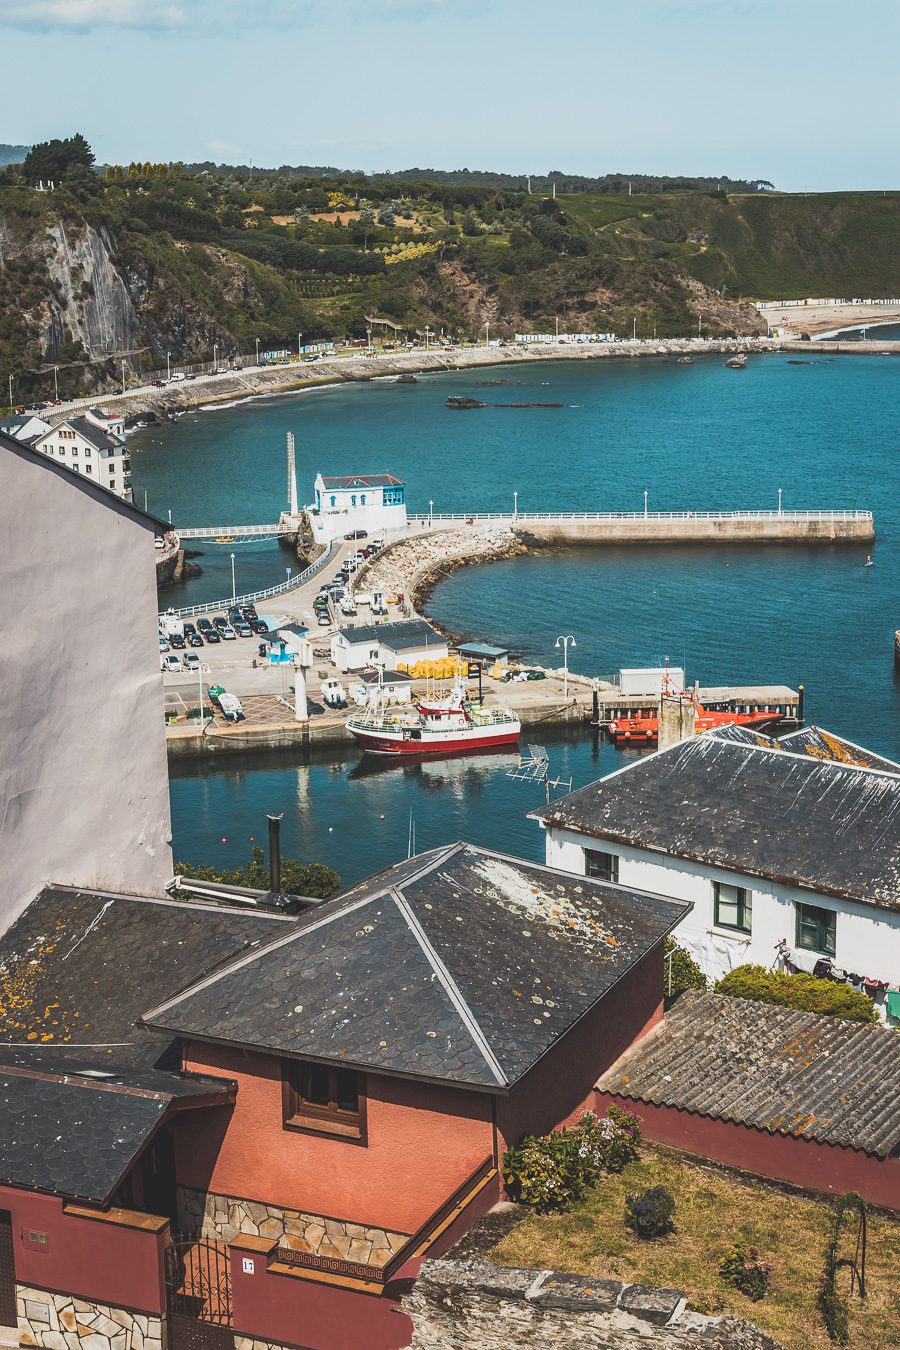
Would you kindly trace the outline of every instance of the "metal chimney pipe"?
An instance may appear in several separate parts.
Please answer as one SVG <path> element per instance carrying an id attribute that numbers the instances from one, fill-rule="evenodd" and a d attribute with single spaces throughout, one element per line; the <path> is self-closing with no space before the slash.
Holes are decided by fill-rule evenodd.
<path id="1" fill-rule="evenodd" d="M 283 813 L 278 814 L 268 813 L 268 820 L 270 872 L 270 890 L 277 895 L 281 890 L 281 863 L 280 840 L 280 824 L 283 817 Z"/>
<path id="2" fill-rule="evenodd" d="M 804 686 L 801 682 L 798 687 L 797 721 L 800 727 L 804 727 L 804 697 L 805 691 Z"/>

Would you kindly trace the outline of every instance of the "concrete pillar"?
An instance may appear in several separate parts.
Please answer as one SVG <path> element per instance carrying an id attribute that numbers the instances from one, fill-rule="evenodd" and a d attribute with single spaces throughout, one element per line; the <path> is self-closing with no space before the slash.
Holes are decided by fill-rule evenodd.
<path id="1" fill-rule="evenodd" d="M 687 699 L 679 697 L 662 697 L 659 706 L 659 726 L 658 749 L 663 750 L 688 738 L 694 734 L 697 712 L 695 706 Z"/>
<path id="2" fill-rule="evenodd" d="M 295 663 L 295 720 L 299 722 L 308 722 L 309 718 L 307 689 L 306 672 L 303 664 Z"/>

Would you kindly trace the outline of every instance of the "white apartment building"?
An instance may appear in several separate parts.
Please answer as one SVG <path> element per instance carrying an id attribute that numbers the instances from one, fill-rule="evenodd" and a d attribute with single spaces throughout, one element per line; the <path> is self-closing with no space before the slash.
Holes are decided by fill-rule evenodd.
<path id="1" fill-rule="evenodd" d="M 0 651 L 0 848 L 4 861 L 4 885 L 0 901 L 0 931 L 4 930 L 46 884 L 162 897 L 172 869 L 163 692 L 154 619 L 157 609 L 154 538 L 165 527 L 158 521 L 101 487 L 95 476 L 73 475 L 63 460 L 0 433 L 0 581 L 11 611 L 28 618 Z"/>
<path id="2" fill-rule="evenodd" d="M 405 528 L 407 521 L 404 483 L 391 474 L 359 475 L 328 477 L 318 474 L 314 483 L 315 503 L 306 510 L 316 542 L 326 543 L 335 538 L 340 538 L 354 530 L 364 530 L 369 537 Z"/>
<path id="3" fill-rule="evenodd" d="M 818 973 L 831 972 L 868 991 L 882 1008 L 900 1006 L 900 790 L 900 766 L 817 727 L 802 729 L 778 740 L 732 726 L 708 732 L 635 762 L 531 814 L 545 827 L 548 865 L 694 904 L 674 934 L 712 980 L 745 963 Z"/>
<path id="4" fill-rule="evenodd" d="M 30 442 L 36 450 L 53 457 L 73 472 L 84 476 L 128 501 L 132 500 L 130 460 L 122 428 L 122 418 L 108 418 L 97 409 L 86 414 L 67 418 Z"/>

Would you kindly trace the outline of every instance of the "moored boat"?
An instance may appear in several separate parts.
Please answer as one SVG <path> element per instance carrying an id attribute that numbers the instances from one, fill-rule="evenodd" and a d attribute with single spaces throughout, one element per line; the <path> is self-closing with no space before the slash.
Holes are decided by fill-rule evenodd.
<path id="1" fill-rule="evenodd" d="M 386 707 L 381 684 L 374 690 L 367 708 L 347 719 L 347 728 L 364 750 L 374 753 L 404 755 L 447 754 L 518 743 L 521 729 L 519 718 L 508 708 L 502 706 L 490 707 L 468 698 L 464 681 L 457 679 L 446 697 L 430 697 L 417 701 L 412 708 Z"/>
<path id="2" fill-rule="evenodd" d="M 681 697 L 693 704 L 696 710 L 694 735 L 726 724 L 753 728 L 772 727 L 783 719 L 780 712 L 761 709 L 750 712 L 741 712 L 733 710 L 713 710 L 705 708 L 693 693 L 682 693 Z M 613 720 L 606 727 L 610 739 L 617 745 L 647 745 L 657 743 L 659 734 L 659 715 L 657 709 Z"/>

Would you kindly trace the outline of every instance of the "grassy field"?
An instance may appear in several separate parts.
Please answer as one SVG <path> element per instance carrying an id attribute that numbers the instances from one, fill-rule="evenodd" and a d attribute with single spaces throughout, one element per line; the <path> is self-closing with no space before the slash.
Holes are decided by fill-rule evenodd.
<path id="1" fill-rule="evenodd" d="M 676 1153 L 644 1144 L 641 1159 L 627 1167 L 622 1175 L 605 1177 L 591 1195 L 570 1214 L 526 1217 L 490 1254 L 491 1261 L 510 1266 L 548 1268 L 682 1289 L 692 1309 L 713 1314 L 730 1313 L 756 1323 L 793 1350 L 830 1350 L 831 1345 L 815 1303 L 829 1230 L 830 1204 L 816 1201 L 741 1179 L 722 1170 L 687 1161 Z M 850 1346 L 862 1350 L 895 1350 L 900 1343 L 900 1220 L 870 1215 L 866 1301 L 853 1298 L 850 1305 Z M 625 1195 L 653 1185 L 664 1185 L 677 1200 L 676 1232 L 661 1241 L 641 1241 L 623 1223 Z M 718 1278 L 718 1261 L 735 1238 L 756 1246 L 773 1267 L 769 1294 L 754 1303 Z"/>

